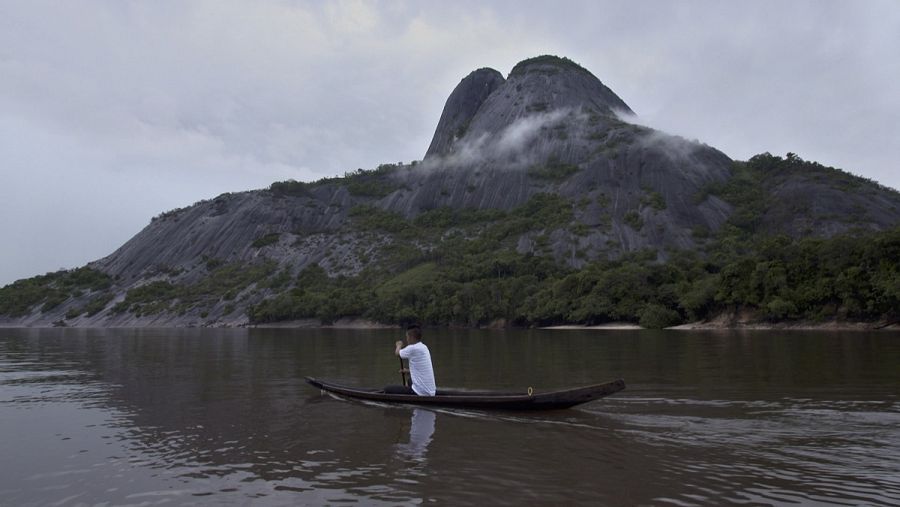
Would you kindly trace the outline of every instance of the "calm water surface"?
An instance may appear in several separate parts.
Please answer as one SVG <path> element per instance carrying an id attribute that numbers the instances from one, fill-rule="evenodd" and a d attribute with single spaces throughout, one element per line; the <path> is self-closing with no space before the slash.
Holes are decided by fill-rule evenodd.
<path id="1" fill-rule="evenodd" d="M 589 503 L 593 505 L 900 505 L 900 333 L 572 331 L 427 331 L 425 341 L 432 350 L 438 384 L 445 387 L 548 388 L 582 385 L 624 377 L 629 388 L 614 396 L 573 409 L 535 414 L 420 409 L 335 399 L 305 385 L 303 376 L 330 378 L 366 386 L 399 383 L 397 359 L 390 354 L 398 331 L 278 330 L 0 330 L 0 505 L 167 505 L 250 504 L 464 504 Z"/>

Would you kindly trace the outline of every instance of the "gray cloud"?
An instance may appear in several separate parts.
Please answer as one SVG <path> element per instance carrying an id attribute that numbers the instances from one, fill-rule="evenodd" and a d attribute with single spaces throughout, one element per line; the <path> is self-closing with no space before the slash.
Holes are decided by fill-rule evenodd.
<path id="1" fill-rule="evenodd" d="M 494 161 L 501 161 L 503 167 L 520 168 L 533 164 L 526 146 L 536 138 L 542 129 L 565 121 L 568 128 L 583 127 L 588 116 L 574 113 L 570 108 L 563 108 L 542 113 L 525 116 L 517 119 L 497 133 L 484 133 L 472 139 L 467 137 L 457 141 L 448 155 L 431 157 L 416 167 L 418 171 L 474 165 Z"/>
<path id="2" fill-rule="evenodd" d="M 858 3 L 829 1 L 728 3 L 722 2 L 508 2 L 397 3 L 260 1 L 58 2 L 0 2 L 0 279 L 0 283 L 62 267 L 74 267 L 113 251 L 158 213 L 224 192 L 263 187 L 278 179 L 312 179 L 378 164 L 422 158 L 447 96 L 463 76 L 477 67 L 491 66 L 505 73 L 520 59 L 546 53 L 565 55 L 587 67 L 626 101 L 645 124 L 707 143 L 738 159 L 763 151 L 790 152 L 900 187 L 900 96 L 894 91 L 900 74 L 900 5 L 891 1 Z"/>

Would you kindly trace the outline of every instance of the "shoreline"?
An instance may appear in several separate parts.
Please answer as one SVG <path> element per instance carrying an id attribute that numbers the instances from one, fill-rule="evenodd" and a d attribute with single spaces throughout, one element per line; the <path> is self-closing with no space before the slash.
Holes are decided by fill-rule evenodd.
<path id="1" fill-rule="evenodd" d="M 341 318 L 330 324 L 323 324 L 317 319 L 304 319 L 300 320 L 257 324 L 244 324 L 236 327 L 270 329 L 276 329 L 280 328 L 295 329 L 313 328 L 318 329 L 357 329 L 362 330 L 373 329 L 398 329 L 402 326 L 382 323 L 366 319 L 350 318 Z"/>
<path id="2" fill-rule="evenodd" d="M 883 323 L 859 322 L 835 322 L 777 322 L 773 323 L 759 322 L 749 322 L 733 323 L 725 325 L 715 322 L 694 322 L 666 328 L 664 329 L 679 331 L 710 330 L 793 331 L 811 330 L 816 331 L 900 331 L 900 324 L 896 323 L 887 324 Z"/>
<path id="3" fill-rule="evenodd" d="M 323 324 L 319 319 L 308 319 L 258 324 L 250 324 L 246 322 L 223 322 L 200 325 L 187 324 L 181 325 L 167 325 L 99 326 L 95 325 L 81 326 L 56 326 L 51 323 L 23 324 L 0 322 L 0 329 L 135 329 L 139 328 L 150 329 L 158 328 L 169 329 L 204 328 L 235 329 L 243 328 L 272 329 L 328 329 L 361 330 L 402 329 L 401 325 L 380 323 L 366 319 L 350 318 L 341 318 L 331 324 Z M 716 319 L 709 321 L 700 321 L 664 328 L 673 331 L 882 331 L 895 332 L 900 331 L 900 322 L 839 322 L 835 321 L 819 322 L 800 321 L 794 322 L 737 322 L 726 319 Z M 631 331 L 648 329 L 635 324 L 624 322 L 615 322 L 595 325 L 567 324 L 533 327 L 488 325 L 476 327 L 441 326 L 425 326 L 433 328 L 497 330 L 523 330 L 532 329 L 554 331 Z"/>
<path id="4" fill-rule="evenodd" d="M 595 325 L 586 325 L 570 324 L 538 327 L 535 329 L 546 330 L 641 330 L 645 328 L 635 324 L 624 322 L 618 322 Z"/>

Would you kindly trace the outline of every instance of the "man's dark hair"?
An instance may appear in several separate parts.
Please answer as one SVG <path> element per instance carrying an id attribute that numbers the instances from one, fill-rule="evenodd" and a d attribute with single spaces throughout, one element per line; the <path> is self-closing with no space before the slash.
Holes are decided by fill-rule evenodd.
<path id="1" fill-rule="evenodd" d="M 417 340 L 421 340 L 422 334 L 420 326 L 416 324 L 412 324 L 407 327 L 407 334 L 411 336 Z"/>

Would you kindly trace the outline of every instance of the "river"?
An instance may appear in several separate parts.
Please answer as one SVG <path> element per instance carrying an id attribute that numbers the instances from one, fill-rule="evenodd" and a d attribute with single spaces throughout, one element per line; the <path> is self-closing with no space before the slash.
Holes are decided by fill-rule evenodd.
<path id="1" fill-rule="evenodd" d="M 573 409 L 539 413 L 514 413 L 414 408 L 338 399 L 307 386 L 305 375 L 369 386 L 399 383 L 398 364 L 392 353 L 398 330 L 225 329 L 0 329 L 0 505 L 238 505 L 359 504 L 518 505 L 539 503 L 609 505 L 900 505 L 900 336 L 897 332 L 434 330 L 426 329 L 439 387 L 546 389 L 626 379 L 627 390 Z"/>

